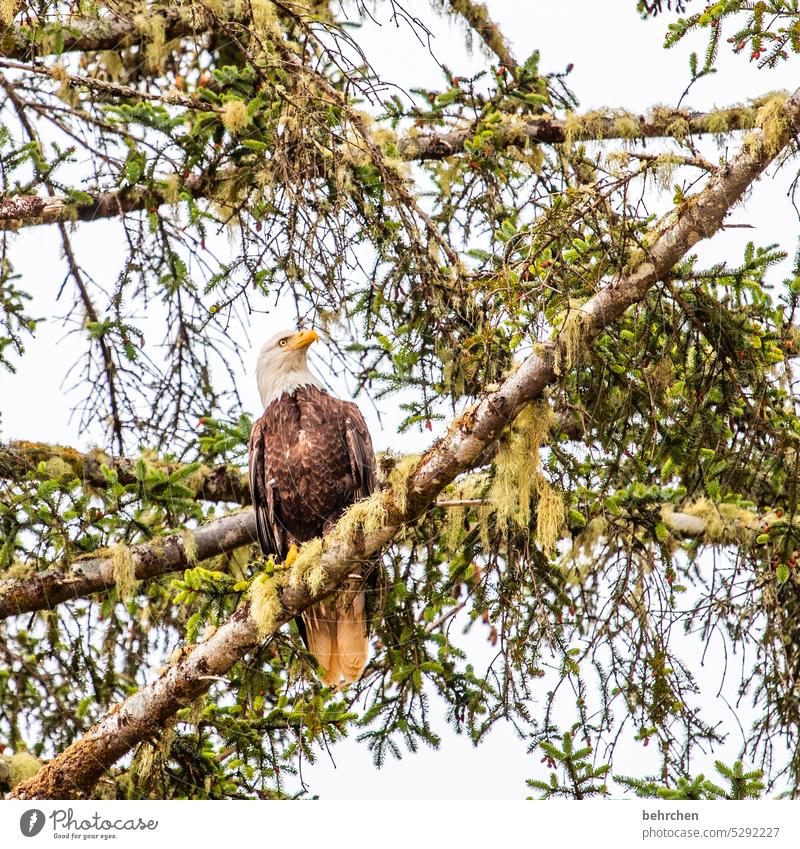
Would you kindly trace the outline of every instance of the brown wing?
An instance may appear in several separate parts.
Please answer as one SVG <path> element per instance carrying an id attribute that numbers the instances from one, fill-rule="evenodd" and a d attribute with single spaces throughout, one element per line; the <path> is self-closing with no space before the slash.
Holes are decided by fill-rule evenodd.
<path id="1" fill-rule="evenodd" d="M 257 420 L 253 427 L 249 447 L 249 479 L 252 501 L 256 516 L 258 538 L 262 552 L 266 555 L 272 554 L 282 560 L 286 557 L 289 548 L 285 529 L 277 519 L 276 508 L 277 493 L 272 472 L 266 461 L 264 424 L 262 420 Z"/>
<path id="2" fill-rule="evenodd" d="M 344 432 L 354 484 L 353 501 L 366 497 L 373 492 L 377 484 L 376 471 L 376 461 L 368 428 L 361 412 L 355 404 L 347 402 Z"/>

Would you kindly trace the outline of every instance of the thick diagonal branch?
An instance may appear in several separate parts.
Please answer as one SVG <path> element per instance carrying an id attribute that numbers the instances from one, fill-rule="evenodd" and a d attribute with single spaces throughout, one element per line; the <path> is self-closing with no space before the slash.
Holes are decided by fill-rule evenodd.
<path id="1" fill-rule="evenodd" d="M 268 629 L 272 633 L 308 606 L 332 592 L 352 570 L 352 565 L 377 554 L 394 536 L 402 524 L 419 518 L 440 492 L 457 475 L 471 468 L 525 405 L 556 379 L 555 365 L 567 353 L 551 342 L 539 353 L 531 354 L 505 382 L 452 424 L 447 434 L 424 455 L 405 483 L 403 492 L 388 490 L 372 497 L 384 499 L 385 520 L 371 533 L 345 533 L 342 520 L 325 537 L 320 562 L 326 579 L 313 593 L 302 580 L 284 586 L 279 597 L 279 607 Z M 267 635 L 251 614 L 249 603 L 244 605 L 208 639 L 191 650 L 153 682 L 117 706 L 83 736 L 12 793 L 15 798 L 62 798 L 88 792 L 105 770 L 140 742 L 159 733 L 163 726 L 183 706 L 193 701 Z M 728 211 L 789 141 L 788 127 L 780 138 L 761 136 L 747 143 L 733 161 L 710 179 L 706 188 L 660 222 L 651 233 L 647 255 L 583 305 L 577 341 L 586 346 L 669 273 L 677 262 L 699 241 L 718 232 Z M 786 102 L 786 119 L 793 131 L 800 123 L 800 90 Z"/>
<path id="2" fill-rule="evenodd" d="M 453 12 L 461 16 L 478 35 L 489 50 L 496 55 L 502 64 L 510 70 L 512 74 L 516 74 L 517 63 L 505 38 L 499 27 L 491 18 L 485 4 L 468 0 L 447 0 L 448 5 Z"/>

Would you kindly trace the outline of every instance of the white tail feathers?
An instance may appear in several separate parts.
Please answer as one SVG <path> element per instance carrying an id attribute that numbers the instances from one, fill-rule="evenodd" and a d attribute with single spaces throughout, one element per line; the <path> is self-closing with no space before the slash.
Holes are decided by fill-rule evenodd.
<path id="1" fill-rule="evenodd" d="M 307 633 L 308 647 L 322 668 L 321 679 L 326 686 L 339 686 L 342 679 L 345 684 L 354 682 L 360 678 L 368 659 L 368 633 L 365 606 L 365 592 L 361 590 L 354 593 L 345 592 L 335 599 L 313 605 L 302 614 Z"/>

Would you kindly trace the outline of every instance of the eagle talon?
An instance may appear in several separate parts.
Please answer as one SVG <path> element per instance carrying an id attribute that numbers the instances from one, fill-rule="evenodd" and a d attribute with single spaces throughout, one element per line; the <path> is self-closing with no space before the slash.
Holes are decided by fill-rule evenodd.
<path id="1" fill-rule="evenodd" d="M 288 552 L 284 562 L 285 567 L 290 568 L 294 562 L 297 558 L 299 553 L 298 547 L 294 544 L 292 544 Z"/>

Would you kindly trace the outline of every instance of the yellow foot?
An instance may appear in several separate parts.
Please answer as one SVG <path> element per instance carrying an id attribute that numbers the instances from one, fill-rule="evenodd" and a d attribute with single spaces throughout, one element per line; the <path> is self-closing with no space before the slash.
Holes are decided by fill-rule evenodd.
<path id="1" fill-rule="evenodd" d="M 289 550 L 285 559 L 285 565 L 288 569 L 291 567 L 298 556 L 299 553 L 298 548 L 295 544 L 292 544 Z"/>

